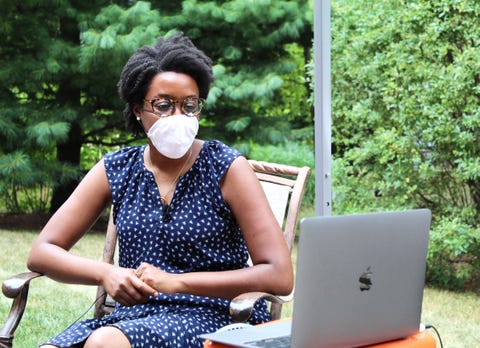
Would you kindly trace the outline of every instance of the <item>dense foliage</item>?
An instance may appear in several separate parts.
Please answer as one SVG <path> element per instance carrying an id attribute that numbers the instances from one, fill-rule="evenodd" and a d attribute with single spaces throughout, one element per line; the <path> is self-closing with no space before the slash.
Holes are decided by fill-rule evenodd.
<path id="1" fill-rule="evenodd" d="M 434 217 L 429 258 L 429 280 L 450 288 L 463 288 L 467 282 L 477 281 L 480 273 L 480 27 L 480 3 L 467 0 L 401 1 L 386 0 L 373 2 L 367 11 L 362 1 L 338 0 L 333 8 L 332 48 L 334 168 L 335 212 L 423 207 L 431 208 Z"/>
<path id="2" fill-rule="evenodd" d="M 105 147 L 127 144 L 135 140 L 133 136 L 120 132 L 123 128 L 122 106 L 116 92 L 116 84 L 122 67 L 129 55 L 143 44 L 153 44 L 159 35 L 168 35 L 174 31 L 182 31 L 213 59 L 216 80 L 208 99 L 200 136 L 206 138 L 215 137 L 230 143 L 244 141 L 249 137 L 259 142 L 282 141 L 276 129 L 288 131 L 291 119 L 277 117 L 280 121 L 271 121 L 263 117 L 272 105 L 278 105 L 276 98 L 283 81 L 281 77 L 296 68 L 287 49 L 289 43 L 296 43 L 308 53 L 311 48 L 312 5 L 307 1 L 238 0 L 224 1 L 185 0 L 181 2 L 151 1 L 134 1 L 24 0 L 18 1 L 2 1 L 0 33 L 0 77 L 3 83 L 0 89 L 1 114 L 0 121 L 0 191 L 9 210 L 55 210 L 69 194 L 81 175 L 81 162 L 88 168 Z M 45 192 L 50 192 L 54 188 L 51 202 L 45 201 Z M 32 199 L 41 199 L 41 205 L 32 205 Z"/>

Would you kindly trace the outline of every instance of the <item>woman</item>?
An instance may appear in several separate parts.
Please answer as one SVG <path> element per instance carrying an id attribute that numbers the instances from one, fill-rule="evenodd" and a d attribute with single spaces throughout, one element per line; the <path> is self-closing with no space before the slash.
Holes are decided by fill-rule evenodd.
<path id="1" fill-rule="evenodd" d="M 232 322 L 228 312 L 229 300 L 241 293 L 249 291 L 263 291 L 284 295 L 289 294 L 293 286 L 293 272 L 289 253 L 277 223 L 259 183 L 245 158 L 235 150 L 218 141 L 203 141 L 196 138 L 200 113 L 213 79 L 210 59 L 185 36 L 178 34 L 166 40 L 160 37 L 154 47 L 143 47 L 133 54 L 124 67 L 118 86 L 120 95 L 126 102 L 124 113 L 128 130 L 146 132 L 148 145 L 129 147 L 107 155 L 90 170 L 70 197 L 48 222 L 33 245 L 28 262 L 29 268 L 61 282 L 102 285 L 117 303 L 114 313 L 101 319 L 92 319 L 77 323 L 46 343 L 44 347 L 202 347 L 202 341 L 196 337 L 201 333 L 214 331 Z M 114 220 L 118 231 L 120 260 L 117 266 L 77 256 L 68 251 L 79 240 L 109 204 L 113 204 Z M 252 315 L 251 323 L 259 323 L 268 320 L 267 306 L 263 302 Z M 248 252 L 254 265 L 247 267 Z"/>

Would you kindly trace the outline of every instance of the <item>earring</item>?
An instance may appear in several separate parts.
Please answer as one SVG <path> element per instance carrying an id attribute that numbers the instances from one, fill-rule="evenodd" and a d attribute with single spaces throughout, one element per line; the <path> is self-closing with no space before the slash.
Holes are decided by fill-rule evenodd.
<path id="1" fill-rule="evenodd" d="M 138 115 L 136 118 L 139 123 L 140 121 L 140 117 Z"/>

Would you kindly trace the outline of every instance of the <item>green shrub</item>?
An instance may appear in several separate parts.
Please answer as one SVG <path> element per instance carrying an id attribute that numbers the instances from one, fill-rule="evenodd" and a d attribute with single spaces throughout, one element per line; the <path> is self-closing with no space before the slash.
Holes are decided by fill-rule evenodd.
<path id="1" fill-rule="evenodd" d="M 454 290 L 478 289 L 478 282 L 480 278 L 480 229 L 466 224 L 456 217 L 452 218 L 439 218 L 431 229 L 428 258 L 427 275 L 427 282 L 432 285 L 445 289 Z"/>

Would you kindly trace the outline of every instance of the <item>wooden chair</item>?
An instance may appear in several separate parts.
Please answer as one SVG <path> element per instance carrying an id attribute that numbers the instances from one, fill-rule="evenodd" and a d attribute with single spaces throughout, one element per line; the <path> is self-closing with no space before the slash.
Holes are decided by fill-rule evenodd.
<path id="1" fill-rule="evenodd" d="M 276 217 L 283 229 L 284 237 L 291 253 L 293 247 L 301 203 L 307 182 L 312 171 L 307 166 L 302 168 L 280 164 L 249 160 L 249 162 L 261 183 Z M 8 316 L 0 332 L 0 348 L 12 347 L 15 331 L 21 321 L 27 302 L 30 281 L 42 275 L 36 272 L 25 272 L 9 278 L 3 282 L 2 287 L 3 295 L 14 300 Z M 271 302 L 270 312 L 272 320 L 280 319 L 282 304 L 293 299 L 293 294 L 282 297 L 260 292 L 251 292 L 239 296 L 231 301 L 230 312 L 235 322 L 246 322 L 251 314 L 255 303 L 261 299 L 266 299 Z M 103 262 L 115 263 L 116 245 L 116 230 L 111 216 L 110 216 L 106 234 L 106 239 L 103 254 Z M 103 287 L 99 286 L 97 292 L 97 299 L 94 311 L 94 317 L 99 318 L 111 312 L 114 307 L 114 302 L 106 293 Z"/>

